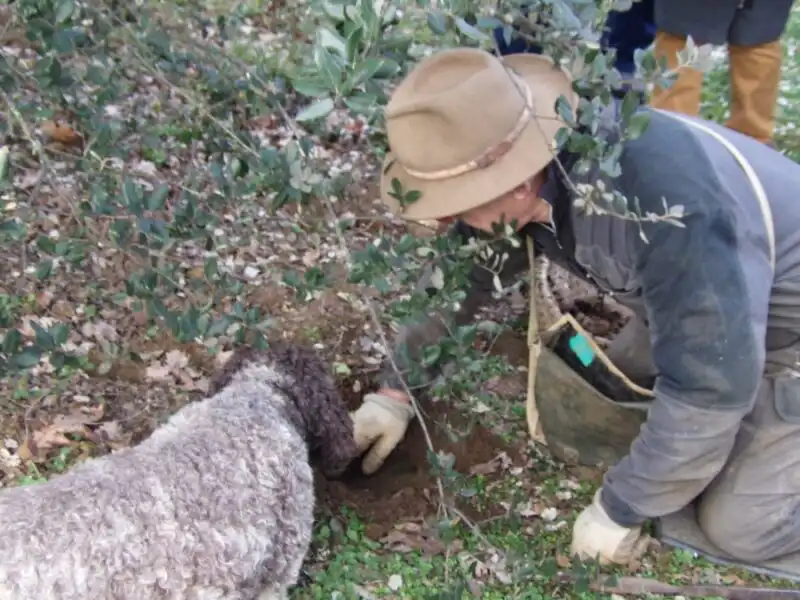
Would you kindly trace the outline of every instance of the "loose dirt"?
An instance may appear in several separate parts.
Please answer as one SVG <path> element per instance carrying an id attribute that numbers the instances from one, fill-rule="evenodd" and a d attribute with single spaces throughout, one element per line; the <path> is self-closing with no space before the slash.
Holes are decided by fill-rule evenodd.
<path id="1" fill-rule="evenodd" d="M 599 297 L 591 298 L 577 298 L 568 305 L 560 308 L 573 315 L 585 330 L 594 336 L 608 340 L 614 337 L 628 321 L 629 316 L 616 305 L 610 303 Z"/>
<path id="2" fill-rule="evenodd" d="M 371 476 L 362 475 L 359 461 L 355 461 L 347 473 L 339 480 L 326 480 L 318 474 L 316 488 L 318 504 L 323 511 L 336 514 L 344 507 L 352 511 L 368 524 L 367 533 L 370 537 L 379 538 L 389 532 L 396 523 L 418 519 L 435 513 L 439 497 L 428 457 L 428 446 L 421 426 L 415 418 L 403 440 L 389 457 L 380 470 Z M 519 459 L 519 451 L 478 423 L 473 423 L 469 434 L 463 436 L 471 421 L 461 411 L 442 402 L 423 404 L 429 433 L 435 449 L 455 455 L 455 469 L 461 473 L 468 473 L 472 467 L 486 465 L 504 452 L 516 463 Z M 473 519 L 485 518 L 504 512 L 503 507 L 491 506 L 477 509 L 466 501 L 457 505 Z M 351 384 L 346 384 L 344 391 L 349 407 L 354 408 L 361 404 L 363 392 L 353 393 Z M 448 435 L 445 423 L 456 429 L 462 437 L 454 442 Z"/>
<path id="3" fill-rule="evenodd" d="M 602 345 L 618 333 L 621 328 L 627 323 L 631 315 L 630 311 L 612 299 L 608 294 L 604 293 L 595 285 L 581 279 L 555 264 L 551 264 L 547 273 L 548 285 L 558 309 L 563 313 L 569 313 L 576 319 L 585 330 L 597 338 Z"/>
<path id="4" fill-rule="evenodd" d="M 340 480 L 330 481 L 318 475 L 316 492 L 320 510 L 327 514 L 337 514 L 346 507 L 367 523 L 367 535 L 377 539 L 385 535 L 399 522 L 415 520 L 434 514 L 439 500 L 435 477 L 431 473 L 427 443 L 421 426 L 415 418 L 405 437 L 377 473 L 371 476 L 362 475 L 359 461 L 355 461 L 347 473 Z M 478 465 L 488 465 L 504 452 L 516 463 L 520 464 L 520 451 L 479 423 L 472 423 L 462 410 L 443 402 L 427 402 L 423 401 L 423 408 L 434 449 L 455 455 L 455 469 L 460 473 L 468 473 Z M 598 296 L 573 297 L 559 308 L 573 314 L 592 335 L 608 339 L 617 333 L 627 320 L 627 315 L 617 309 L 616 303 L 608 303 Z M 489 353 L 505 355 L 513 366 L 527 366 L 527 347 L 524 334 L 508 331 L 497 340 Z M 368 387 L 366 377 L 357 377 L 362 384 L 357 392 L 352 388 L 356 378 L 343 383 L 342 390 L 351 410 L 358 407 Z M 471 518 L 478 520 L 504 513 L 501 506 L 477 507 L 473 504 L 459 501 L 459 507 Z M 506 388 L 513 391 L 501 395 L 510 398 L 524 398 L 525 389 L 524 374 L 512 374 Z M 456 442 L 448 433 L 445 423 L 460 433 Z M 489 474 L 489 481 L 497 474 Z"/>

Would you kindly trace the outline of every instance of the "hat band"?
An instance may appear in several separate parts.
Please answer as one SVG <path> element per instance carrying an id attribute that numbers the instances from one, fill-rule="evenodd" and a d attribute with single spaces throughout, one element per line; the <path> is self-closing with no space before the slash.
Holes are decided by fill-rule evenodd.
<path id="1" fill-rule="evenodd" d="M 406 167 L 405 171 L 410 175 L 420 180 L 433 181 L 453 178 L 473 171 L 489 167 L 510 151 L 527 126 L 533 114 L 533 102 L 532 91 L 525 81 L 510 70 L 506 70 L 519 90 L 525 92 L 525 104 L 516 124 L 506 137 L 499 143 L 486 150 L 477 158 L 451 168 L 430 172 L 412 170 Z"/>

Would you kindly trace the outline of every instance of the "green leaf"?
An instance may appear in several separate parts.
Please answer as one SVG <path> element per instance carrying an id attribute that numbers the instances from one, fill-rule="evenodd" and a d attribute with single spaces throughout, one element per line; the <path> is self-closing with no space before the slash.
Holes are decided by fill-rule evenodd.
<path id="1" fill-rule="evenodd" d="M 371 33 L 378 33 L 380 26 L 380 22 L 375 7 L 371 1 L 367 0 L 362 0 L 361 4 L 360 19 L 364 24 L 366 29 Z"/>
<path id="2" fill-rule="evenodd" d="M 75 11 L 75 7 L 74 0 L 61 0 L 58 5 L 55 18 L 57 24 L 61 24 L 66 22 L 71 18 Z"/>
<path id="3" fill-rule="evenodd" d="M 42 260 L 37 266 L 35 274 L 37 278 L 41 280 L 47 278 L 52 274 L 53 266 L 54 264 L 52 260 Z"/>
<path id="4" fill-rule="evenodd" d="M 204 274 L 207 280 L 212 281 L 217 276 L 219 272 L 218 265 L 218 259 L 212 256 L 206 259 L 204 266 Z"/>
<path id="5" fill-rule="evenodd" d="M 169 193 L 169 186 L 165 185 L 161 185 L 150 195 L 147 201 L 147 208 L 152 211 L 164 209 Z"/>
<path id="6" fill-rule="evenodd" d="M 349 109 L 358 114 L 371 114 L 377 107 L 379 109 L 378 98 L 372 94 L 364 93 L 356 93 L 347 98 L 344 98 L 344 103 Z"/>
<path id="7" fill-rule="evenodd" d="M 631 89 L 626 92 L 620 110 L 620 117 L 623 122 L 627 122 L 633 115 L 637 109 L 641 105 L 640 94 Z"/>
<path id="8" fill-rule="evenodd" d="M 314 50 L 314 61 L 318 69 L 322 82 L 327 86 L 330 91 L 337 91 L 342 79 L 342 70 L 334 58 L 327 49 L 320 45 L 315 45 Z"/>
<path id="9" fill-rule="evenodd" d="M 458 29 L 462 34 L 475 41 L 482 42 L 488 41 L 489 37 L 481 31 L 468 23 L 462 17 L 457 17 L 455 22 Z"/>
<path id="10" fill-rule="evenodd" d="M 397 74 L 401 69 L 400 65 L 395 61 L 386 57 L 379 60 L 379 65 L 374 74 L 375 78 L 384 79 L 389 78 Z"/>
<path id="11" fill-rule="evenodd" d="M 343 58 L 348 59 L 348 50 L 349 38 L 346 42 L 342 36 L 335 32 L 323 27 L 317 31 L 317 38 L 316 43 L 326 49 L 328 49 L 338 54 Z M 358 31 L 357 29 L 354 33 Z"/>
<path id="12" fill-rule="evenodd" d="M 626 137 L 629 139 L 636 139 L 641 136 L 649 124 L 649 115 L 645 113 L 639 113 L 633 115 L 630 120 L 628 127 L 626 129 Z"/>
<path id="13" fill-rule="evenodd" d="M 301 79 L 292 79 L 291 84 L 295 91 L 304 96 L 313 97 L 319 97 L 328 95 L 330 93 L 330 89 L 319 79 Z"/>
<path id="14" fill-rule="evenodd" d="M 306 122 L 320 119 L 325 117 L 332 112 L 335 106 L 333 99 L 329 98 L 323 98 L 325 99 L 319 100 L 307 107 L 296 116 L 295 119 L 300 122 Z"/>
<path id="15" fill-rule="evenodd" d="M 422 366 L 426 368 L 434 365 L 438 362 L 441 357 L 442 353 L 441 347 L 438 345 L 434 345 L 432 346 L 428 346 L 423 349 L 423 354 L 421 362 Z"/>
<path id="16" fill-rule="evenodd" d="M 323 1 L 321 5 L 324 12 L 332 19 L 340 21 L 344 21 L 345 17 L 344 6 L 338 3 L 326 1 Z"/>
<path id="17" fill-rule="evenodd" d="M 570 125 L 574 122 L 573 111 L 571 105 L 562 94 L 557 100 L 555 106 L 557 114 L 559 115 L 566 124 Z"/>
<path id="18" fill-rule="evenodd" d="M 362 50 L 363 36 L 363 29 L 359 28 L 355 28 L 349 35 L 346 42 L 346 50 L 345 57 L 349 63 L 353 63 L 361 51 Z"/>
<path id="19" fill-rule="evenodd" d="M 45 329 L 35 321 L 31 319 L 30 323 L 35 333 L 35 342 L 38 347 L 44 350 L 48 350 L 52 349 L 54 342 L 53 337 L 48 330 Z"/>
<path id="20" fill-rule="evenodd" d="M 10 149 L 6 146 L 2 146 L 0 149 L 0 182 L 5 181 L 8 175 L 10 168 Z"/>
<path id="21" fill-rule="evenodd" d="M 477 25 L 480 29 L 491 29 L 500 28 L 504 27 L 505 23 L 496 17 L 492 16 L 486 16 L 478 18 Z"/>
<path id="22" fill-rule="evenodd" d="M 400 66 L 393 60 L 386 58 L 369 57 L 363 63 L 359 64 L 357 70 L 353 75 L 350 83 L 351 87 L 356 87 L 374 78 L 384 79 L 393 76 L 400 70 Z"/>
<path id="23" fill-rule="evenodd" d="M 42 355 L 42 351 L 38 348 L 30 346 L 21 353 L 12 358 L 12 361 L 15 366 L 20 369 L 30 369 L 38 364 Z"/>
<path id="24" fill-rule="evenodd" d="M 59 346 L 67 342 L 70 330 L 69 326 L 64 323 L 59 323 L 51 328 L 50 332 L 52 336 L 55 345 Z"/>
<path id="25" fill-rule="evenodd" d="M 403 198 L 401 203 L 404 208 L 418 201 L 422 197 L 422 192 L 418 190 L 412 190 L 404 194 Z"/>
<path id="26" fill-rule="evenodd" d="M 2 351 L 7 354 L 11 354 L 15 353 L 21 344 L 22 338 L 20 331 L 14 328 L 7 331 L 2 343 Z"/>
<path id="27" fill-rule="evenodd" d="M 441 12 L 437 11 L 428 13 L 427 18 L 427 23 L 429 28 L 435 33 L 442 35 L 446 32 L 446 20 L 445 15 Z"/>
<path id="28" fill-rule="evenodd" d="M 143 195 L 142 188 L 130 179 L 126 179 L 123 184 L 123 196 L 125 201 L 125 205 L 129 207 L 134 212 L 141 208 L 141 204 L 143 199 Z"/>

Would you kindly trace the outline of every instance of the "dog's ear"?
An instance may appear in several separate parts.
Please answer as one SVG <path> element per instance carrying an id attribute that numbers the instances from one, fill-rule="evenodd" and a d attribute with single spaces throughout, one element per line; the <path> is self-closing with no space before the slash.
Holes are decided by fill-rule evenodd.
<path id="1" fill-rule="evenodd" d="M 324 360 L 313 349 L 284 343 L 271 343 L 268 351 L 277 365 L 283 372 L 291 375 L 294 382 L 289 392 L 306 425 L 306 438 L 309 448 L 319 450 L 321 472 L 327 477 L 335 477 L 341 474 L 359 453 L 353 435 L 353 424 L 346 405 Z"/>
<path id="2" fill-rule="evenodd" d="M 209 385 L 209 395 L 215 395 L 222 389 L 229 385 L 237 373 L 243 369 L 248 364 L 257 360 L 257 351 L 251 347 L 245 346 L 240 346 L 236 348 L 228 359 L 216 373 L 211 377 Z"/>
<path id="3" fill-rule="evenodd" d="M 353 430 L 353 422 L 344 400 L 332 376 L 326 370 L 323 377 L 313 391 L 316 396 L 314 404 L 319 407 L 315 414 L 319 417 L 315 424 L 315 441 L 320 450 L 320 466 L 324 475 L 329 478 L 334 478 L 341 475 L 359 454 L 359 450 L 355 442 Z"/>
<path id="4" fill-rule="evenodd" d="M 352 419 L 344 404 L 343 400 L 339 397 L 336 401 L 332 402 L 338 409 L 329 411 L 329 417 L 326 421 L 319 441 L 320 451 L 320 467 L 326 478 L 335 478 L 343 474 L 353 460 L 359 456 L 359 449 L 354 439 Z"/>

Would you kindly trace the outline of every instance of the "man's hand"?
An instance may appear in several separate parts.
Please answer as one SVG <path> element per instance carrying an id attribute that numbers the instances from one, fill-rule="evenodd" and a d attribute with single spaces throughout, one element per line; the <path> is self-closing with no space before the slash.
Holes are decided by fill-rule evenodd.
<path id="1" fill-rule="evenodd" d="M 580 514 L 574 525 L 571 553 L 583 560 L 591 559 L 596 560 L 601 564 L 613 563 L 626 565 L 634 559 L 641 557 L 647 549 L 648 537 L 642 535 L 641 527 L 629 528 L 618 525 L 611 520 L 602 506 L 600 498 L 601 490 L 597 490 L 592 503 Z"/>
<path id="2" fill-rule="evenodd" d="M 362 472 L 369 475 L 377 471 L 404 436 L 409 424 L 415 413 L 410 401 L 402 394 L 393 390 L 379 390 L 378 392 L 366 395 L 361 406 L 351 414 L 354 425 L 354 438 L 361 452 L 369 450 L 362 462 Z"/>

